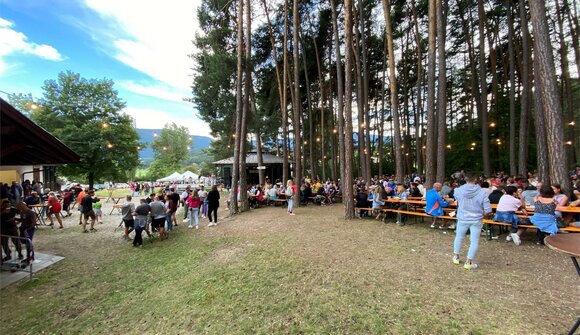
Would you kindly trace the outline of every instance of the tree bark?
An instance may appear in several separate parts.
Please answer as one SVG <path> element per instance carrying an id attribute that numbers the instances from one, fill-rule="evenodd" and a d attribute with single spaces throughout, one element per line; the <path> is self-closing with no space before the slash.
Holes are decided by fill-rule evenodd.
<path id="1" fill-rule="evenodd" d="M 312 37 L 315 53 L 316 58 L 317 72 L 319 80 L 320 99 L 321 121 L 321 145 L 322 149 L 321 156 L 321 161 L 322 177 L 325 181 L 326 177 L 325 160 L 323 155 L 325 144 L 325 125 L 324 116 L 326 112 L 325 104 L 326 102 L 326 96 L 324 86 L 324 78 L 322 74 L 321 60 L 316 41 L 315 37 Z"/>
<path id="2" fill-rule="evenodd" d="M 301 154 L 301 149 L 300 118 L 301 112 L 300 86 L 299 82 L 300 78 L 299 49 L 299 0 L 294 0 L 293 5 L 293 51 L 294 73 L 294 88 L 293 117 L 294 143 L 295 176 L 294 181 L 299 188 L 301 184 L 302 161 Z M 300 192 L 295 192 L 294 197 L 295 206 L 300 207 Z"/>
<path id="3" fill-rule="evenodd" d="M 484 174 L 485 176 L 490 177 L 491 173 L 489 150 L 489 136 L 488 121 L 487 98 L 486 64 L 485 41 L 485 13 L 483 5 L 483 0 L 478 0 L 478 18 L 479 46 L 479 77 L 480 83 L 481 113 L 480 117 L 482 140 L 482 158 Z"/>
<path id="4" fill-rule="evenodd" d="M 229 198 L 230 202 L 229 210 L 231 216 L 238 212 L 237 197 L 238 182 L 240 177 L 239 171 L 240 165 L 241 129 L 243 109 L 243 94 L 242 90 L 243 84 L 243 33 L 243 18 L 244 0 L 238 0 L 237 26 L 237 61 L 236 84 L 236 129 L 235 133 L 234 158 L 232 169 L 232 178 L 230 196 Z"/>
<path id="5" fill-rule="evenodd" d="M 550 184 L 550 178 L 549 171 L 547 142 L 543 108 L 543 103 L 541 94 L 534 94 L 534 112 L 536 135 L 537 170 L 536 175 L 537 180 L 541 181 L 545 184 Z M 537 73 L 539 66 L 536 57 L 534 60 L 534 72 Z M 539 84 L 537 76 L 535 76 L 535 82 L 536 90 L 539 91 Z"/>
<path id="6" fill-rule="evenodd" d="M 519 143 L 518 168 L 518 173 L 524 177 L 527 173 L 528 142 L 527 138 L 528 132 L 527 128 L 528 124 L 528 116 L 529 112 L 531 87 L 530 82 L 530 52 L 531 48 L 530 43 L 530 37 L 528 27 L 527 12 L 525 6 L 524 0 L 519 0 L 519 9 L 521 25 L 522 53 L 522 72 L 521 76 L 522 84 L 520 103 L 520 120 Z"/>
<path id="7" fill-rule="evenodd" d="M 344 6 L 345 14 L 345 26 L 344 30 L 345 42 L 345 75 L 344 116 L 344 134 L 340 135 L 345 137 L 344 141 L 345 145 L 345 155 L 343 189 L 343 201 L 345 205 L 345 219 L 350 220 L 354 218 L 354 205 L 353 201 L 354 197 L 353 190 L 352 166 L 353 158 L 352 118 L 352 69 L 353 63 L 352 59 L 353 53 L 353 36 L 352 31 L 353 27 L 352 0 L 345 0 Z"/>
<path id="8" fill-rule="evenodd" d="M 307 63 L 306 50 L 303 43 L 301 33 L 299 33 L 299 38 L 302 51 L 303 69 L 305 79 L 307 95 L 307 107 L 309 127 L 309 142 L 308 144 L 311 175 L 314 178 L 317 174 L 316 164 L 317 165 L 315 149 L 313 141 L 314 139 L 314 132 L 313 117 L 311 99 L 310 83 L 307 70 Z"/>
<path id="9" fill-rule="evenodd" d="M 264 11 L 266 15 L 270 40 L 272 48 L 272 55 L 276 70 L 276 77 L 279 96 L 282 119 L 283 137 L 283 149 L 284 154 L 283 163 L 283 183 L 285 183 L 288 177 L 288 169 L 287 140 L 286 141 L 287 133 L 287 124 L 286 93 L 287 92 L 285 70 L 286 60 L 285 62 L 286 52 L 284 52 L 284 64 L 283 71 L 284 81 L 280 77 L 280 66 L 277 54 L 274 35 L 269 14 L 269 10 L 267 6 L 266 0 L 263 0 Z M 286 44 L 286 33 L 284 33 L 284 51 Z M 276 145 L 276 147 L 278 156 L 279 149 Z M 285 18 L 285 29 L 287 22 Z M 271 181 L 275 183 L 275 180 Z"/>
<path id="10" fill-rule="evenodd" d="M 336 7 L 334 0 L 331 0 L 331 8 L 333 32 L 335 43 L 335 51 L 337 80 L 337 84 L 338 122 L 339 156 L 339 167 L 342 185 L 343 189 L 346 189 L 345 184 L 346 175 L 345 171 L 346 167 L 346 159 L 345 152 L 346 148 L 345 137 L 344 104 L 344 87 L 342 67 L 341 61 L 342 57 L 340 51 L 340 42 L 338 30 L 338 25 Z M 348 203 L 349 198 L 343 197 L 343 202 Z M 345 211 L 345 217 L 348 217 L 348 211 Z M 351 159 L 350 164 L 353 164 Z M 351 137 L 351 144 L 352 142 L 352 135 Z M 351 149 L 352 151 L 352 144 Z"/>
<path id="11" fill-rule="evenodd" d="M 516 118 L 515 111 L 515 60 L 513 43 L 514 43 L 514 35 L 512 4 L 512 0 L 506 0 L 507 13 L 508 17 L 508 49 L 509 71 L 509 98 L 510 102 L 509 109 L 509 170 L 510 175 L 516 175 L 517 171 L 516 158 L 516 142 L 515 129 L 516 125 L 515 118 Z"/>
<path id="12" fill-rule="evenodd" d="M 441 0 L 441 4 L 437 7 L 437 37 L 438 43 L 437 47 L 438 55 L 438 92 L 437 111 L 438 115 L 437 148 L 437 166 L 436 181 L 440 182 L 444 182 L 446 173 L 445 174 L 446 127 L 447 129 L 446 116 L 447 88 L 445 48 L 446 36 L 446 15 L 444 7 L 448 4 L 446 0 Z"/>
<path id="13" fill-rule="evenodd" d="M 370 134 L 371 128 L 370 124 L 369 87 L 369 69 L 367 60 L 366 32 L 363 0 L 358 0 L 359 7 L 359 11 L 361 35 L 361 61 L 363 92 L 364 121 L 365 125 L 365 151 L 364 149 L 365 166 L 366 170 L 364 175 L 367 182 L 372 178 L 371 173 L 372 169 L 371 160 L 372 153 L 370 143 Z"/>
<path id="14" fill-rule="evenodd" d="M 240 145 L 240 197 L 241 211 L 249 211 L 249 204 L 247 191 L 247 172 L 246 167 L 247 145 L 247 124 L 250 107 L 250 89 L 252 81 L 251 50 L 251 7 L 250 0 L 246 0 L 246 4 L 245 9 L 246 15 L 245 58 L 244 60 L 245 68 L 244 102 L 241 126 Z"/>
<path id="15" fill-rule="evenodd" d="M 353 21 L 353 26 L 355 34 L 353 42 L 353 49 L 355 76 L 357 111 L 357 116 L 358 130 L 357 134 L 358 142 L 359 163 L 358 176 L 366 180 L 365 172 L 366 170 L 366 161 L 364 157 L 365 139 L 366 139 L 365 135 L 364 112 L 364 105 L 362 77 L 362 70 L 360 58 L 360 54 L 361 52 L 357 41 L 361 40 L 358 25 L 357 18 L 354 14 Z"/>
<path id="16" fill-rule="evenodd" d="M 428 42 L 428 81 L 427 104 L 427 128 L 426 133 L 427 137 L 426 146 L 426 175 L 425 186 L 428 190 L 433 185 L 436 174 L 435 157 L 434 153 L 435 145 L 435 134 L 436 122 L 434 110 L 435 110 L 435 74 L 436 52 L 436 31 L 437 9 L 440 4 L 440 0 L 430 0 L 429 3 L 428 15 L 429 19 L 428 32 L 429 41 Z"/>
<path id="17" fill-rule="evenodd" d="M 288 0 L 284 0 L 284 28 L 283 51 L 283 93 L 282 97 L 283 103 L 282 107 L 283 129 L 283 139 L 284 143 L 283 145 L 284 149 L 283 172 L 283 176 L 282 185 L 285 186 L 287 181 L 289 178 L 289 154 L 288 131 L 288 114 L 287 105 L 288 75 L 288 61 L 287 57 L 288 31 Z"/>
<path id="18" fill-rule="evenodd" d="M 550 177 L 553 181 L 562 185 L 563 191 L 567 192 L 569 190 L 568 183 L 569 183 L 566 169 L 566 156 L 564 146 L 564 140 L 563 115 L 560 97 L 558 90 L 551 44 L 549 40 L 550 36 L 547 21 L 545 4 L 543 0 L 530 0 L 530 10 L 531 18 L 534 34 L 534 41 L 535 58 L 538 62 L 538 72 L 536 76 L 539 80 L 540 93 L 542 94 L 544 121 L 546 126 L 546 135 L 548 147 L 548 156 Z"/>
<path id="19" fill-rule="evenodd" d="M 393 42 L 393 35 L 390 14 L 390 0 L 383 0 L 383 9 L 385 18 L 386 32 L 386 36 L 388 45 L 389 63 L 389 79 L 391 98 L 391 113 L 393 117 L 394 132 L 395 160 L 395 174 L 396 182 L 400 183 L 404 182 L 403 169 L 403 157 L 401 147 L 401 138 L 398 105 L 398 99 L 397 84 L 395 70 L 396 63 Z"/>
<path id="20" fill-rule="evenodd" d="M 422 62 L 423 54 L 422 56 L 421 36 L 419 30 L 419 26 L 417 18 L 416 8 L 415 4 L 416 0 L 411 0 L 412 10 L 412 15 L 414 23 L 414 27 L 417 55 L 417 80 L 416 84 L 417 104 L 415 112 L 415 133 L 416 141 L 415 150 L 417 169 L 417 174 L 422 174 L 423 171 L 422 156 L 421 130 L 421 121 L 420 117 L 422 108 L 422 83 L 423 69 Z"/>
<path id="21" fill-rule="evenodd" d="M 559 49 L 561 64 L 561 71 L 562 91 L 566 108 L 566 119 L 570 120 L 574 120 L 574 111 L 572 91 L 569 67 L 568 52 L 568 46 L 564 34 L 564 28 L 562 15 L 562 11 L 559 5 L 558 1 L 556 1 L 556 10 L 558 26 L 559 29 L 558 33 L 560 44 L 560 51 Z M 567 127 L 565 134 L 566 141 L 570 141 L 571 145 L 566 145 L 567 161 L 573 164 L 570 166 L 565 167 L 567 168 L 573 169 L 575 160 L 574 139 L 574 127 Z"/>

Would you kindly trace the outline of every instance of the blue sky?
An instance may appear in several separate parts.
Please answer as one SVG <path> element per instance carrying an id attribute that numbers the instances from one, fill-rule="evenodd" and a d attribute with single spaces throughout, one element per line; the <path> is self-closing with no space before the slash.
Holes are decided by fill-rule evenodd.
<path id="1" fill-rule="evenodd" d="M 196 10 L 199 0 L 175 0 L 153 1 L 125 0 L 0 0 L 0 90 L 9 93 L 31 93 L 34 98 L 41 98 L 43 82 L 48 79 L 56 79 L 59 72 L 68 70 L 78 73 L 85 78 L 105 78 L 113 80 L 121 98 L 128 105 L 124 111 L 135 119 L 138 128 L 160 129 L 169 121 L 190 128 L 191 135 L 209 135 L 209 127 L 197 117 L 193 105 L 181 100 L 191 97 L 192 68 L 195 64 L 187 55 L 196 52 L 192 43 L 197 27 Z"/>

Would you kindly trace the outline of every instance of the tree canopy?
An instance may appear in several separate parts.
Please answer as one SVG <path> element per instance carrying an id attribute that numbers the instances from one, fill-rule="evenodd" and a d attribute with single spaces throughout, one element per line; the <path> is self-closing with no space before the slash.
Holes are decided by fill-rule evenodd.
<path id="1" fill-rule="evenodd" d="M 66 165 L 58 168 L 62 174 L 68 177 L 79 180 L 86 180 L 91 188 L 96 181 L 113 180 L 125 180 L 131 178 L 139 163 L 138 150 L 141 145 L 131 117 L 121 112 L 126 104 L 117 96 L 117 91 L 113 89 L 113 81 L 105 79 L 86 79 L 74 72 L 60 72 L 57 80 L 46 80 L 43 86 L 43 96 L 38 103 L 38 108 L 32 110 L 30 114 L 31 119 L 51 133 L 77 153 L 81 158 L 79 163 Z"/>

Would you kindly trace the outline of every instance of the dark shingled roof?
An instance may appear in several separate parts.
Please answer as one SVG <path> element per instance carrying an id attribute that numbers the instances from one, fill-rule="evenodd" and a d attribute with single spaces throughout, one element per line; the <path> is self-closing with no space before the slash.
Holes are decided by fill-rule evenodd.
<path id="1" fill-rule="evenodd" d="M 269 153 L 262 153 L 263 164 L 283 164 L 283 158 Z M 257 165 L 258 163 L 257 152 L 249 152 L 246 156 L 246 165 Z M 234 161 L 233 157 L 213 162 L 214 165 L 232 165 Z M 289 163 L 293 163 L 290 160 Z"/>
<path id="2" fill-rule="evenodd" d="M 0 97 L 0 166 L 6 166 L 13 165 L 17 166 L 41 164 L 62 164 L 79 162 L 80 158 L 77 154 L 56 138 L 45 130 L 36 124 Z"/>

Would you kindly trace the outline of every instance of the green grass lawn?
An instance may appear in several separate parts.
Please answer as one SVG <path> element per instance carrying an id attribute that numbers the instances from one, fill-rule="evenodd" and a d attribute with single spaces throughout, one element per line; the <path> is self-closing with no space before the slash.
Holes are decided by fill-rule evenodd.
<path id="1" fill-rule="evenodd" d="M 0 291 L 0 320 L 4 334 L 73 334 L 442 334 L 563 334 L 574 321 L 578 292 L 564 292 L 547 284 L 544 292 L 533 289 L 557 275 L 560 283 L 571 283 L 577 279 L 569 260 L 549 250 L 527 243 L 519 247 L 504 242 L 482 240 L 479 259 L 482 269 L 477 272 L 466 271 L 450 264 L 452 236 L 419 224 L 400 227 L 371 220 L 346 222 L 341 219 L 342 206 L 337 206 L 299 208 L 295 217 L 285 216 L 283 207 L 260 209 L 221 221 L 219 227 L 190 230 L 182 225 L 165 241 L 146 242 L 144 248 L 134 248 L 114 231 L 119 219 L 116 215 L 106 217 L 107 221 L 96 233 L 82 234 L 74 219 L 69 218 L 64 231 L 42 229 L 36 237 L 37 250 L 65 256 L 65 260 L 38 274 L 34 280 L 20 282 Z"/>

